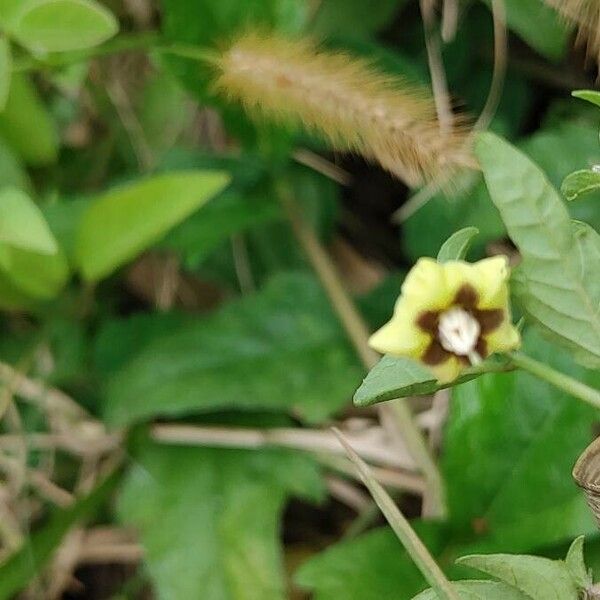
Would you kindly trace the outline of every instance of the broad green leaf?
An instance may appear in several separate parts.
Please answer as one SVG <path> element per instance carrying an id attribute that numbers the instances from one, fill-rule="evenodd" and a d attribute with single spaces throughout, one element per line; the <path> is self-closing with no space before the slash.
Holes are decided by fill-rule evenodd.
<path id="1" fill-rule="evenodd" d="M 501 582 L 483 581 L 471 580 L 473 581 L 466 581 L 454 582 L 453 586 L 460 596 L 461 600 L 531 600 L 531 598 L 514 587 Z M 413 600 L 439 600 L 439 596 L 434 591 L 430 589 L 414 597 Z"/>
<path id="2" fill-rule="evenodd" d="M 344 39 L 367 38 L 374 34 L 380 29 L 388 25 L 406 2 L 406 0 L 381 0 L 374 5 L 357 0 L 323 0 L 318 6 L 315 14 L 310 23 L 310 30 L 317 36 L 326 38 L 337 37 L 343 37 Z"/>
<path id="3" fill-rule="evenodd" d="M 462 557 L 457 562 L 458 564 L 471 567 L 496 578 L 520 590 L 531 600 L 578 600 L 579 594 L 577 589 L 564 562 L 540 557 L 533 556 L 506 554 L 498 554 L 494 555 L 475 555 Z"/>
<path id="4" fill-rule="evenodd" d="M 592 439 L 592 428 L 597 416 L 597 411 L 523 371 L 502 374 L 488 374 L 453 389 L 441 463 L 442 473 L 447 484 L 448 505 L 454 530 L 463 537 L 476 536 L 481 547 L 467 552 L 509 551 L 532 552 L 543 546 L 569 541 L 581 533 L 594 532 L 596 528 L 582 493 L 573 484 L 570 473 L 579 454 Z M 574 363 L 567 353 L 559 352 L 535 330 L 528 330 L 523 336 L 523 349 L 526 354 L 593 387 L 600 387 L 600 371 L 587 371 Z"/>
<path id="5" fill-rule="evenodd" d="M 13 187 L 0 189 L 0 242 L 7 245 L 44 254 L 56 254 L 58 250 L 56 242 L 40 210 L 27 194 Z"/>
<path id="6" fill-rule="evenodd" d="M 0 37 L 0 112 L 4 110 L 8 99 L 12 74 L 12 58 L 10 44 L 8 40 L 4 37 Z"/>
<path id="7" fill-rule="evenodd" d="M 126 479 L 119 502 L 118 513 L 122 522 L 137 529 L 144 547 L 146 565 L 158 598 L 217 600 L 282 600 L 286 597 L 282 553 L 280 546 L 280 520 L 287 497 L 292 494 L 315 499 L 322 494 L 322 486 L 314 463 L 299 453 L 268 450 L 238 450 L 159 446 L 147 444 L 136 457 L 135 463 Z"/>
<path id="8" fill-rule="evenodd" d="M 0 0 L 0 23 L 5 26 L 9 24 L 11 20 L 14 16 L 19 10 L 23 4 L 25 0 Z"/>
<path id="9" fill-rule="evenodd" d="M 181 171 L 150 177 L 142 181 L 123 186 L 105 194 L 93 202 L 84 214 L 79 228 L 76 246 L 77 263 L 85 279 L 93 281 L 103 278 L 156 242 L 171 228 L 185 219 L 223 189 L 229 181 L 228 176 L 221 172 L 197 171 Z"/>
<path id="10" fill-rule="evenodd" d="M 171 416 L 231 409 L 250 411 L 266 410 L 292 413 L 308 421 L 322 421 L 350 400 L 352 391 L 363 373 L 319 285 L 311 277 L 287 274 L 275 278 L 259 293 L 231 303 L 213 316 L 198 319 L 159 339 L 135 356 L 109 380 L 104 407 L 105 418 L 112 425 L 121 426 L 163 415 Z"/>
<path id="11" fill-rule="evenodd" d="M 0 136 L 0 180 L 4 186 L 8 186 L 15 187 L 29 193 L 32 189 L 31 182 L 23 164 L 6 142 Z"/>
<path id="12" fill-rule="evenodd" d="M 569 175 L 563 182 L 560 190 L 567 200 L 571 201 L 575 200 L 580 196 L 600 189 L 600 172 L 586 169 L 577 171 Z"/>
<path id="13" fill-rule="evenodd" d="M 111 12 L 95 0 L 26 0 L 10 21 L 10 31 L 20 43 L 35 53 L 59 52 L 77 50 L 95 46 L 114 36 L 118 30 L 118 22 Z"/>
<path id="14" fill-rule="evenodd" d="M 358 406 L 366 406 L 376 403 L 409 396 L 433 394 L 437 391 L 472 379 L 486 372 L 503 368 L 501 363 L 490 361 L 485 362 L 477 368 L 468 369 L 457 381 L 441 386 L 428 369 L 415 361 L 409 359 L 385 355 L 367 375 L 354 395 L 354 403 Z"/>
<path id="15" fill-rule="evenodd" d="M 585 540 L 584 536 L 580 536 L 574 540 L 569 549 L 565 559 L 565 563 L 572 579 L 579 589 L 585 589 L 591 586 L 593 582 L 591 574 L 586 567 L 584 557 L 583 549 Z"/>
<path id="16" fill-rule="evenodd" d="M 19 294 L 23 294 L 33 299 L 46 300 L 53 298 L 62 290 L 69 277 L 69 267 L 63 252 L 59 249 L 57 253 L 50 255 L 31 251 L 5 245 L 9 254 L 9 258 L 0 269 L 3 274 Z"/>
<path id="17" fill-rule="evenodd" d="M 479 230 L 475 227 L 466 227 L 453 234 L 442 246 L 438 254 L 437 259 L 440 262 L 446 262 L 452 260 L 462 260 L 466 257 L 472 242 L 473 238 L 479 234 Z"/>
<path id="18" fill-rule="evenodd" d="M 600 107 L 600 92 L 593 90 L 578 90 L 572 92 L 572 96 L 576 98 L 585 100 L 595 105 Z"/>
<path id="19" fill-rule="evenodd" d="M 314 600 L 397 600 L 403 598 L 410 598 L 427 586 L 424 579 L 392 531 L 387 528 L 380 528 L 352 540 L 345 540 L 334 545 L 305 562 L 296 573 L 295 580 L 298 585 L 312 592 Z M 442 549 L 447 537 L 442 525 L 430 522 L 419 528 L 417 533 L 435 555 Z"/>
<path id="20" fill-rule="evenodd" d="M 519 249 L 523 258 L 522 268 L 527 284 L 528 293 L 525 308 L 528 314 L 575 352 L 580 360 L 588 364 L 600 364 L 600 299 L 598 283 L 583 276 L 589 268 L 596 271 L 593 265 L 594 257 L 581 256 L 568 213 L 560 197 L 539 168 L 525 155 L 493 134 L 486 133 L 479 136 L 476 143 L 476 153 L 480 161 L 492 200 L 500 212 L 510 237 Z"/>
<path id="21" fill-rule="evenodd" d="M 530 46 L 551 60 L 559 60 L 564 54 L 569 35 L 569 33 L 556 12 L 541 0 L 505 0 L 506 8 L 506 14 L 508 26 L 527 42 Z M 486 4 L 491 5 L 491 0 L 484 0 Z"/>
<path id="22" fill-rule="evenodd" d="M 34 578 L 39 575 L 69 530 L 79 522 L 94 515 L 106 500 L 118 481 L 117 475 L 113 475 L 104 481 L 88 495 L 76 501 L 73 506 L 62 510 L 56 510 L 42 527 L 28 538 L 22 549 L 10 557 L 0 567 L 0 600 L 8 600 L 31 583 Z"/>
<path id="23" fill-rule="evenodd" d="M 166 237 L 161 246 L 174 250 L 181 254 L 189 267 L 196 267 L 206 258 L 208 254 L 233 235 L 255 226 L 275 220 L 281 213 L 278 205 L 271 199 L 262 195 L 244 194 L 233 189 L 226 191 L 218 196 L 201 211 L 187 220 L 175 229 Z"/>
<path id="24" fill-rule="evenodd" d="M 0 135 L 16 153 L 28 164 L 35 166 L 45 165 L 55 161 L 58 153 L 58 135 L 55 124 L 39 96 L 34 86 L 25 74 L 15 72 L 12 76 L 9 94 L 4 111 L 0 112 Z"/>

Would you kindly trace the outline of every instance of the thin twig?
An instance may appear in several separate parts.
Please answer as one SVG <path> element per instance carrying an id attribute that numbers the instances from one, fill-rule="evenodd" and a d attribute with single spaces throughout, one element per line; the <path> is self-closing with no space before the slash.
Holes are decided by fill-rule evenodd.
<path id="1" fill-rule="evenodd" d="M 356 467 L 364 484 L 368 489 L 392 528 L 405 548 L 409 555 L 438 596 L 439 600 L 460 600 L 458 595 L 423 543 L 414 531 L 407 520 L 387 493 L 372 475 L 368 467 L 346 440 L 339 430 L 333 429 L 335 433 L 350 459 Z"/>
<path id="2" fill-rule="evenodd" d="M 293 157 L 295 161 L 314 170 L 315 171 L 344 186 L 349 186 L 352 182 L 352 176 L 348 172 L 330 161 L 310 150 L 303 148 L 299 148 L 293 152 Z"/>

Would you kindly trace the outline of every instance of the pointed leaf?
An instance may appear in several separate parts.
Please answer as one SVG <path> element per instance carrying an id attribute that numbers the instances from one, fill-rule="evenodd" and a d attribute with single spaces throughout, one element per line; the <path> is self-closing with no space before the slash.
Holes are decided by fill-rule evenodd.
<path id="1" fill-rule="evenodd" d="M 576 200 L 580 196 L 600 189 L 600 172 L 585 169 L 572 173 L 562 182 L 561 191 L 567 200 L 572 201 Z"/>
<path id="2" fill-rule="evenodd" d="M 20 42 L 34 53 L 59 52 L 88 48 L 100 44 L 115 35 L 118 30 L 118 22 L 110 11 L 94 0 L 27 0 L 10 21 L 10 31 Z"/>
<path id="3" fill-rule="evenodd" d="M 40 166 L 54 162 L 57 158 L 59 136 L 54 122 L 29 78 L 23 73 L 13 72 L 7 101 L 4 109 L 0 114 L 0 135 L 15 152 L 22 157 L 23 161 L 33 166 Z"/>
<path id="4" fill-rule="evenodd" d="M 471 567 L 496 578 L 520 590 L 532 600 L 578 600 L 579 594 L 577 589 L 564 562 L 535 556 L 502 554 L 494 555 L 473 555 L 460 558 L 457 563 L 461 565 Z"/>
<path id="5" fill-rule="evenodd" d="M 529 315 L 574 351 L 581 362 L 600 365 L 600 299 L 598 282 L 584 277 L 584 272 L 591 268 L 587 264 L 593 257 L 581 256 L 568 213 L 561 199 L 544 174 L 528 157 L 494 134 L 486 133 L 479 136 L 476 145 L 476 153 L 480 161 L 492 200 L 500 212 L 509 234 L 523 256 L 523 273 L 526 279 L 528 292 L 525 307 Z"/>
<path id="6" fill-rule="evenodd" d="M 583 550 L 585 538 L 584 536 L 580 536 L 574 540 L 569 549 L 565 560 L 566 566 L 576 586 L 581 589 L 586 589 L 592 585 L 592 578 L 586 567 L 584 557 Z"/>
<path id="7" fill-rule="evenodd" d="M 286 274 L 273 279 L 263 290 L 229 305 L 210 317 L 191 320 L 185 326 L 158 339 L 125 364 L 109 381 L 104 410 L 105 418 L 116 427 L 163 415 L 178 415 L 228 409 L 291 412 L 308 421 L 322 421 L 349 401 L 353 388 L 360 379 L 362 371 L 318 283 L 310 277 L 296 274 Z"/>
<path id="8" fill-rule="evenodd" d="M 441 247 L 437 257 L 438 262 L 446 262 L 450 260 L 463 260 L 466 256 L 470 248 L 473 238 L 478 235 L 479 231 L 476 227 L 466 227 L 453 234 Z"/>
<path id="9" fill-rule="evenodd" d="M 466 581 L 454 582 L 453 586 L 460 596 L 461 600 L 532 600 L 516 588 L 500 582 L 484 581 L 472 580 L 474 581 Z M 413 600 L 437 600 L 440 598 L 433 590 L 429 589 L 414 597 Z"/>
<path id="10" fill-rule="evenodd" d="M 572 96 L 576 98 L 585 100 L 599 107 L 600 107 L 600 92 L 593 90 L 578 90 L 572 92 Z"/>
<path id="11" fill-rule="evenodd" d="M 164 234 L 199 208 L 225 187 L 230 179 L 225 173 L 214 171 L 181 171 L 151 177 L 143 181 L 123 186 L 105 194 L 92 203 L 83 216 L 79 229 L 76 250 L 79 267 L 86 280 L 94 281 L 103 278 L 153 244 L 161 239 Z"/>
<path id="12" fill-rule="evenodd" d="M 27 194 L 15 188 L 9 187 L 0 190 L 0 242 L 7 245 L 44 254 L 56 254 L 58 250 L 57 244 L 40 210 Z"/>

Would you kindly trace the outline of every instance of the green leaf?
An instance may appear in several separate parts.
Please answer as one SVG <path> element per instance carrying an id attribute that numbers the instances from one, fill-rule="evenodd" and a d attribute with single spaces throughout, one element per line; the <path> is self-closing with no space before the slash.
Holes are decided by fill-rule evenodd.
<path id="1" fill-rule="evenodd" d="M 572 579 L 579 589 L 586 589 L 593 584 L 592 577 L 585 564 L 583 550 L 585 538 L 584 536 L 580 536 L 575 539 L 569 548 L 565 561 L 566 566 L 570 574 Z"/>
<path id="2" fill-rule="evenodd" d="M 258 225 L 275 220 L 281 214 L 279 207 L 272 199 L 261 194 L 245 194 L 232 189 L 221 194 L 206 206 L 202 211 L 191 217 L 171 232 L 160 245 L 163 247 L 172 249 L 184 256 L 186 265 L 190 267 L 196 267 L 221 243 L 225 240 L 229 240 L 232 235 Z"/>
<path id="3" fill-rule="evenodd" d="M 293 494 L 315 499 L 322 494 L 322 486 L 318 471 L 312 461 L 299 453 L 268 450 L 250 451 L 159 446 L 146 444 L 141 451 L 125 482 L 119 502 L 118 512 L 122 522 L 138 529 L 145 552 L 145 561 L 158 598 L 217 600 L 283 600 L 285 596 L 284 570 L 280 542 L 280 520 L 287 496 Z"/>
<path id="4" fill-rule="evenodd" d="M 473 580 L 467 581 L 454 582 L 453 585 L 462 600 L 532 600 L 516 588 L 507 584 L 498 582 Z M 430 589 L 414 597 L 413 600 L 438 600 L 438 596 L 434 591 Z"/>
<path id="5" fill-rule="evenodd" d="M 0 135 L 16 153 L 22 157 L 25 162 L 33 166 L 40 166 L 55 162 L 58 152 L 58 134 L 55 124 L 38 95 L 35 88 L 27 76 L 21 73 L 13 72 L 8 99 L 4 109 L 0 114 Z"/>
<path id="6" fill-rule="evenodd" d="M 58 250 L 57 244 L 40 210 L 27 194 L 13 187 L 8 187 L 0 190 L 0 242 L 11 246 L 44 254 L 56 254 Z"/>
<path id="7" fill-rule="evenodd" d="M 118 481 L 117 475 L 112 475 L 98 486 L 88 495 L 78 500 L 73 506 L 63 510 L 56 510 L 45 525 L 29 537 L 22 549 L 10 557 L 0 567 L 0 600 L 9 600 L 18 592 L 24 589 L 41 571 L 50 559 L 64 537 L 73 526 L 82 520 L 93 516 L 107 499 Z"/>
<path id="8" fill-rule="evenodd" d="M 508 26 L 527 42 L 530 46 L 548 58 L 557 61 L 563 56 L 566 49 L 569 33 L 567 29 L 561 21 L 557 13 L 541 0 L 505 0 L 506 6 L 506 13 Z M 483 0 L 486 4 L 490 5 L 492 0 Z"/>
<path id="9" fill-rule="evenodd" d="M 572 96 L 576 98 L 585 100 L 595 105 L 600 107 L 600 92 L 593 90 L 578 90 L 572 92 Z"/>
<path id="10" fill-rule="evenodd" d="M 575 200 L 580 196 L 600 189 L 600 172 L 586 169 L 577 171 L 569 175 L 563 182 L 560 190 L 567 200 L 571 201 Z"/>
<path id="11" fill-rule="evenodd" d="M 118 22 L 110 11 L 94 0 L 26 0 L 20 9 L 10 20 L 10 31 L 20 43 L 34 53 L 59 52 L 89 48 L 98 45 L 115 35 L 118 30 Z"/>
<path id="12" fill-rule="evenodd" d="M 12 74 L 12 55 L 9 41 L 4 37 L 0 37 L 0 112 L 4 110 L 8 99 Z"/>
<path id="13" fill-rule="evenodd" d="M 570 476 L 571 469 L 581 451 L 592 439 L 591 431 L 598 412 L 550 385 L 524 372 L 518 371 L 504 374 L 489 374 L 453 389 L 445 435 L 441 468 L 447 487 L 448 504 L 453 528 L 462 537 L 475 536 L 481 546 L 468 552 L 508 551 L 531 552 L 540 547 L 565 542 L 584 532 L 594 532 L 596 527 L 581 492 L 574 486 Z M 523 344 L 525 353 L 594 387 L 600 386 L 600 371 L 587 371 L 574 363 L 567 353 L 559 352 L 534 329 L 524 333 Z"/>
<path id="14" fill-rule="evenodd" d="M 171 228 L 185 219 L 223 189 L 229 181 L 228 176 L 221 172 L 197 171 L 181 171 L 151 177 L 139 182 L 123 186 L 105 194 L 92 203 L 85 213 L 79 228 L 76 246 L 77 262 L 84 278 L 93 281 L 103 278 L 156 242 Z"/>
<path id="15" fill-rule="evenodd" d="M 394 399 L 416 395 L 428 395 L 440 390 L 471 380 L 488 371 L 503 368 L 500 362 L 487 361 L 478 367 L 466 370 L 458 380 L 450 384 L 440 385 L 431 372 L 425 367 L 413 360 L 385 355 L 367 375 L 354 395 L 354 404 L 358 406 L 365 406 Z"/>
<path id="16" fill-rule="evenodd" d="M 314 593 L 314 600 L 397 600 L 401 598 L 409 598 L 425 587 L 424 579 L 390 528 L 380 528 L 352 540 L 346 540 L 332 546 L 305 562 L 296 573 L 295 580 L 298 585 Z M 431 551 L 437 554 L 447 539 L 446 533 L 442 525 L 430 522 L 419 528 L 418 533 Z"/>
<path id="17" fill-rule="evenodd" d="M 252 411 L 268 410 L 293 413 L 309 422 L 322 421 L 346 403 L 363 372 L 317 282 L 307 276 L 286 274 L 274 278 L 262 291 L 232 303 L 210 317 L 200 318 L 167 336 L 162 337 L 140 352 L 110 379 L 104 404 L 104 416 L 111 425 L 120 426 L 162 415 L 172 416 L 229 409 Z"/>
<path id="18" fill-rule="evenodd" d="M 577 589 L 564 562 L 533 556 L 505 554 L 497 554 L 495 555 L 475 555 L 462 557 L 457 562 L 458 564 L 471 567 L 494 577 L 520 590 L 531 600 L 578 600 L 579 594 Z"/>
<path id="19" fill-rule="evenodd" d="M 573 232 L 569 215 L 560 197 L 540 169 L 522 153 L 503 140 L 490 133 L 479 135 L 476 144 L 476 153 L 480 161 L 492 200 L 500 212 L 510 237 L 520 250 L 523 258 L 522 270 L 526 280 L 528 293 L 525 303 L 527 313 L 577 354 L 579 361 L 600 365 L 600 289 L 597 282 L 588 280 L 584 275 L 590 268 L 595 272 L 598 268 L 592 264 L 596 257 L 581 256 L 577 239 Z"/>
<path id="20" fill-rule="evenodd" d="M 394 17 L 406 2 L 402 0 L 381 0 L 375 5 L 366 3 L 361 0 L 324 0 L 319 4 L 315 15 L 311 21 L 311 32 L 315 35 L 322 38 L 341 37 L 345 39 L 368 38 L 393 21 Z"/>
<path id="21" fill-rule="evenodd" d="M 466 227 L 453 234 L 442 246 L 438 254 L 437 259 L 440 262 L 446 262 L 452 260 L 463 260 L 466 256 L 470 248 L 473 238 L 479 234 L 479 230 L 475 227 Z"/>

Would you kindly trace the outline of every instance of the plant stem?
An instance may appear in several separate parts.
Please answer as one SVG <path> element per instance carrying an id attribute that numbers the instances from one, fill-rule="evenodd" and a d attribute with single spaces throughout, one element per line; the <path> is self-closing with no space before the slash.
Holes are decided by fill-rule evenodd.
<path id="1" fill-rule="evenodd" d="M 341 433 L 334 427 L 334 432 L 345 449 L 348 456 L 355 466 L 364 484 L 369 490 L 375 501 L 406 550 L 429 584 L 436 593 L 439 600 L 460 600 L 458 595 L 428 550 L 392 499 L 381 485 L 376 481 L 367 465 L 352 448 Z"/>
<path id="2" fill-rule="evenodd" d="M 180 44 L 161 44 L 162 36 L 157 32 L 143 32 L 134 34 L 122 35 L 104 44 L 93 48 L 52 54 L 42 58 L 28 56 L 15 60 L 13 64 L 13 72 L 26 72 L 50 68 L 60 68 L 91 59 L 98 58 L 131 51 L 149 51 L 173 55 L 216 65 L 219 57 L 218 53 L 211 49 L 192 45 Z"/>
<path id="3" fill-rule="evenodd" d="M 513 353 L 510 355 L 513 365 L 526 371 L 579 399 L 590 404 L 600 410 L 600 391 L 594 389 L 589 386 L 542 363 L 528 356 L 518 353 Z"/>
<path id="4" fill-rule="evenodd" d="M 279 198 L 294 233 L 327 294 L 336 313 L 362 362 L 366 369 L 371 369 L 379 361 L 379 355 L 368 346 L 369 330 L 344 286 L 332 260 L 305 219 L 289 190 L 284 186 L 279 187 Z M 436 463 L 422 434 L 415 422 L 411 411 L 405 399 L 399 399 L 381 408 L 391 414 L 396 428 L 427 482 L 429 495 L 427 506 L 433 516 L 444 517 L 446 513 L 445 496 L 443 482 Z"/>

